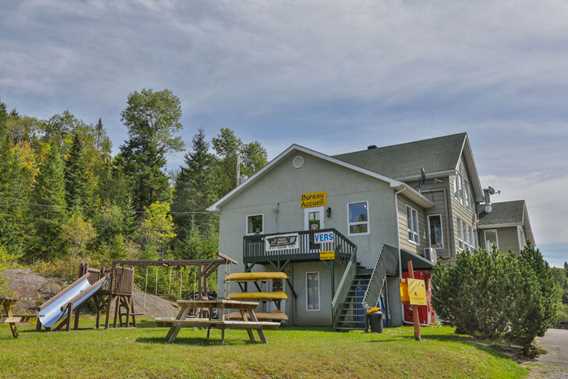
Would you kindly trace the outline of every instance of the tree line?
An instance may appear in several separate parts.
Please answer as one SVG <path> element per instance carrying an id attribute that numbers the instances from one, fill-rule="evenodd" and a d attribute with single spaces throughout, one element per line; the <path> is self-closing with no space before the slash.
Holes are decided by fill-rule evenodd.
<path id="1" fill-rule="evenodd" d="M 216 215 L 204 211 L 208 206 L 234 188 L 237 183 L 237 164 L 242 175 L 250 176 L 266 164 L 268 155 L 259 141 L 243 142 L 232 129 L 224 128 L 209 141 L 203 130 L 197 130 L 185 155 L 182 167 L 174 174 L 165 172 L 168 153 L 184 151 L 184 144 L 179 134 L 182 129 L 180 100 L 169 90 L 157 91 L 144 89 L 130 94 L 120 119 L 128 131 L 128 138 L 120 147 L 116 155 L 112 155 L 112 144 L 101 119 L 91 126 L 67 111 L 44 120 L 20 114 L 15 110 L 9 111 L 5 103 L 0 103 L 0 224 L 0 262 L 17 261 L 21 263 L 68 261 L 73 258 L 106 264 L 113 259 L 173 257 L 182 258 L 210 257 L 217 253 L 218 235 L 218 221 Z"/>

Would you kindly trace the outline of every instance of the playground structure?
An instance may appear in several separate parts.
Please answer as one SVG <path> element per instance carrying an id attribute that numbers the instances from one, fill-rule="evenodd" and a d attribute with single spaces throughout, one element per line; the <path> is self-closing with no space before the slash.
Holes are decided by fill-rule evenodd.
<path id="1" fill-rule="evenodd" d="M 135 311 L 133 296 L 135 267 L 146 267 L 145 287 L 147 287 L 148 267 L 166 267 L 171 268 L 196 267 L 196 286 L 200 298 L 207 298 L 209 276 L 215 272 L 220 265 L 237 263 L 229 257 L 219 254 L 216 259 L 146 260 L 114 260 L 110 270 L 89 268 L 85 263 L 81 265 L 79 278 L 48 301 L 39 307 L 38 314 L 37 330 L 70 330 L 73 316 L 74 320 L 73 329 L 78 330 L 80 314 L 85 304 L 90 300 L 94 305 L 96 316 L 96 329 L 100 327 L 100 314 L 105 311 L 105 329 L 110 327 L 111 309 L 114 309 L 112 327 L 136 327 L 136 317 L 142 314 Z"/>
<path id="2" fill-rule="evenodd" d="M 239 285 L 241 292 L 233 292 L 228 295 L 228 299 L 233 300 L 240 300 L 273 303 L 276 309 L 272 311 L 255 313 L 258 320 L 266 320 L 282 322 L 288 321 L 288 317 L 283 310 L 282 301 L 287 300 L 289 295 L 283 290 L 283 282 L 288 280 L 288 275 L 283 272 L 245 272 L 241 273 L 234 273 L 230 274 L 225 277 L 225 282 L 229 284 L 233 282 Z M 229 319 L 242 319 L 242 314 L 238 312 L 229 313 Z M 266 284 L 270 283 L 271 291 L 262 291 L 261 284 Z M 253 292 L 248 292 L 250 283 L 254 286 L 257 291 Z"/>

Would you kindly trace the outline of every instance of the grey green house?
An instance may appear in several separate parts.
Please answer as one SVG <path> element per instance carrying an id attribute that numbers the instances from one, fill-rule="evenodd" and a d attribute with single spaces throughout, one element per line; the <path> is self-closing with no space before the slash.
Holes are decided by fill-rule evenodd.
<path id="1" fill-rule="evenodd" d="M 486 248 L 492 248 L 493 246 L 499 249 L 507 251 L 519 252 L 529 243 L 534 246 L 535 242 L 529 218 L 526 202 L 523 199 L 518 201 L 514 201 L 494 203 L 489 206 L 480 214 L 479 229 L 479 239 L 481 247 Z"/>
<path id="2" fill-rule="evenodd" d="M 385 147 L 370 146 L 364 150 L 333 156 L 329 156 L 299 145 L 290 146 L 256 174 L 211 206 L 208 210 L 220 213 L 220 251 L 239 262 L 239 266 L 231 271 L 286 271 L 290 279 L 284 288 L 289 295 L 284 307 L 291 324 L 331 326 L 348 329 L 361 327 L 364 307 L 380 303 L 387 316 L 389 326 L 401 325 L 403 321 L 399 290 L 400 277 L 410 259 L 417 269 L 430 270 L 438 261 L 450 261 L 461 251 L 478 247 L 479 208 L 485 199 L 467 134 L 464 133 Z M 219 287 L 224 297 L 223 272 L 219 273 Z"/>

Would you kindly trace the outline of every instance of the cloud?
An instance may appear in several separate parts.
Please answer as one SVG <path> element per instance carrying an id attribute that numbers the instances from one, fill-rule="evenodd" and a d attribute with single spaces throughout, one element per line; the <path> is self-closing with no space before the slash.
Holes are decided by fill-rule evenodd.
<path id="1" fill-rule="evenodd" d="M 470 134 L 480 173 L 493 177 L 496 185 L 521 198 L 528 198 L 538 239 L 556 241 L 564 230 L 550 222 L 554 208 L 563 207 L 559 194 L 566 191 L 568 151 L 564 146 L 568 137 L 568 108 L 565 103 L 568 86 L 568 3 L 563 0 L 520 1 L 393 1 L 354 1 L 324 0 L 289 1 L 129 0 L 25 0 L 0 4 L 0 98 L 23 113 L 46 117 L 67 108 L 90 123 L 101 116 L 117 148 L 127 134 L 119 119 L 129 92 L 142 88 L 169 88 L 182 99 L 186 142 L 200 126 L 210 135 L 222 127 L 233 127 L 243 138 L 263 141 L 272 157 L 290 143 L 301 143 L 331 154 L 361 148 L 371 143 L 383 145 L 467 130 Z M 175 167 L 181 162 L 179 154 L 171 157 L 169 167 Z"/>

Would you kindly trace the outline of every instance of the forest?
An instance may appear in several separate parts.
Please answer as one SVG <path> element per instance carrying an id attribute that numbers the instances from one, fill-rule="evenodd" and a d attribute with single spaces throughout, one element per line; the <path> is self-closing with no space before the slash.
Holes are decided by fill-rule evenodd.
<path id="1" fill-rule="evenodd" d="M 128 137 L 113 154 L 112 144 L 102 120 L 90 124 L 65 111 L 46 120 L 20 114 L 4 103 L 0 103 L 0 237 L 0 269 L 25 265 L 39 272 L 71 278 L 76 273 L 79 262 L 84 261 L 96 266 L 107 266 L 113 259 L 130 258 L 204 258 L 216 255 L 218 244 L 218 216 L 204 210 L 237 185 L 237 165 L 242 176 L 250 176 L 267 163 L 267 152 L 258 141 L 243 142 L 232 129 L 224 128 L 209 140 L 202 129 L 196 129 L 190 146 L 186 148 L 180 136 L 182 112 L 180 99 L 169 90 L 157 91 L 144 89 L 131 93 L 121 114 L 122 125 L 128 130 Z M 168 153 L 185 152 L 184 161 L 179 169 L 169 172 L 166 166 Z"/>

